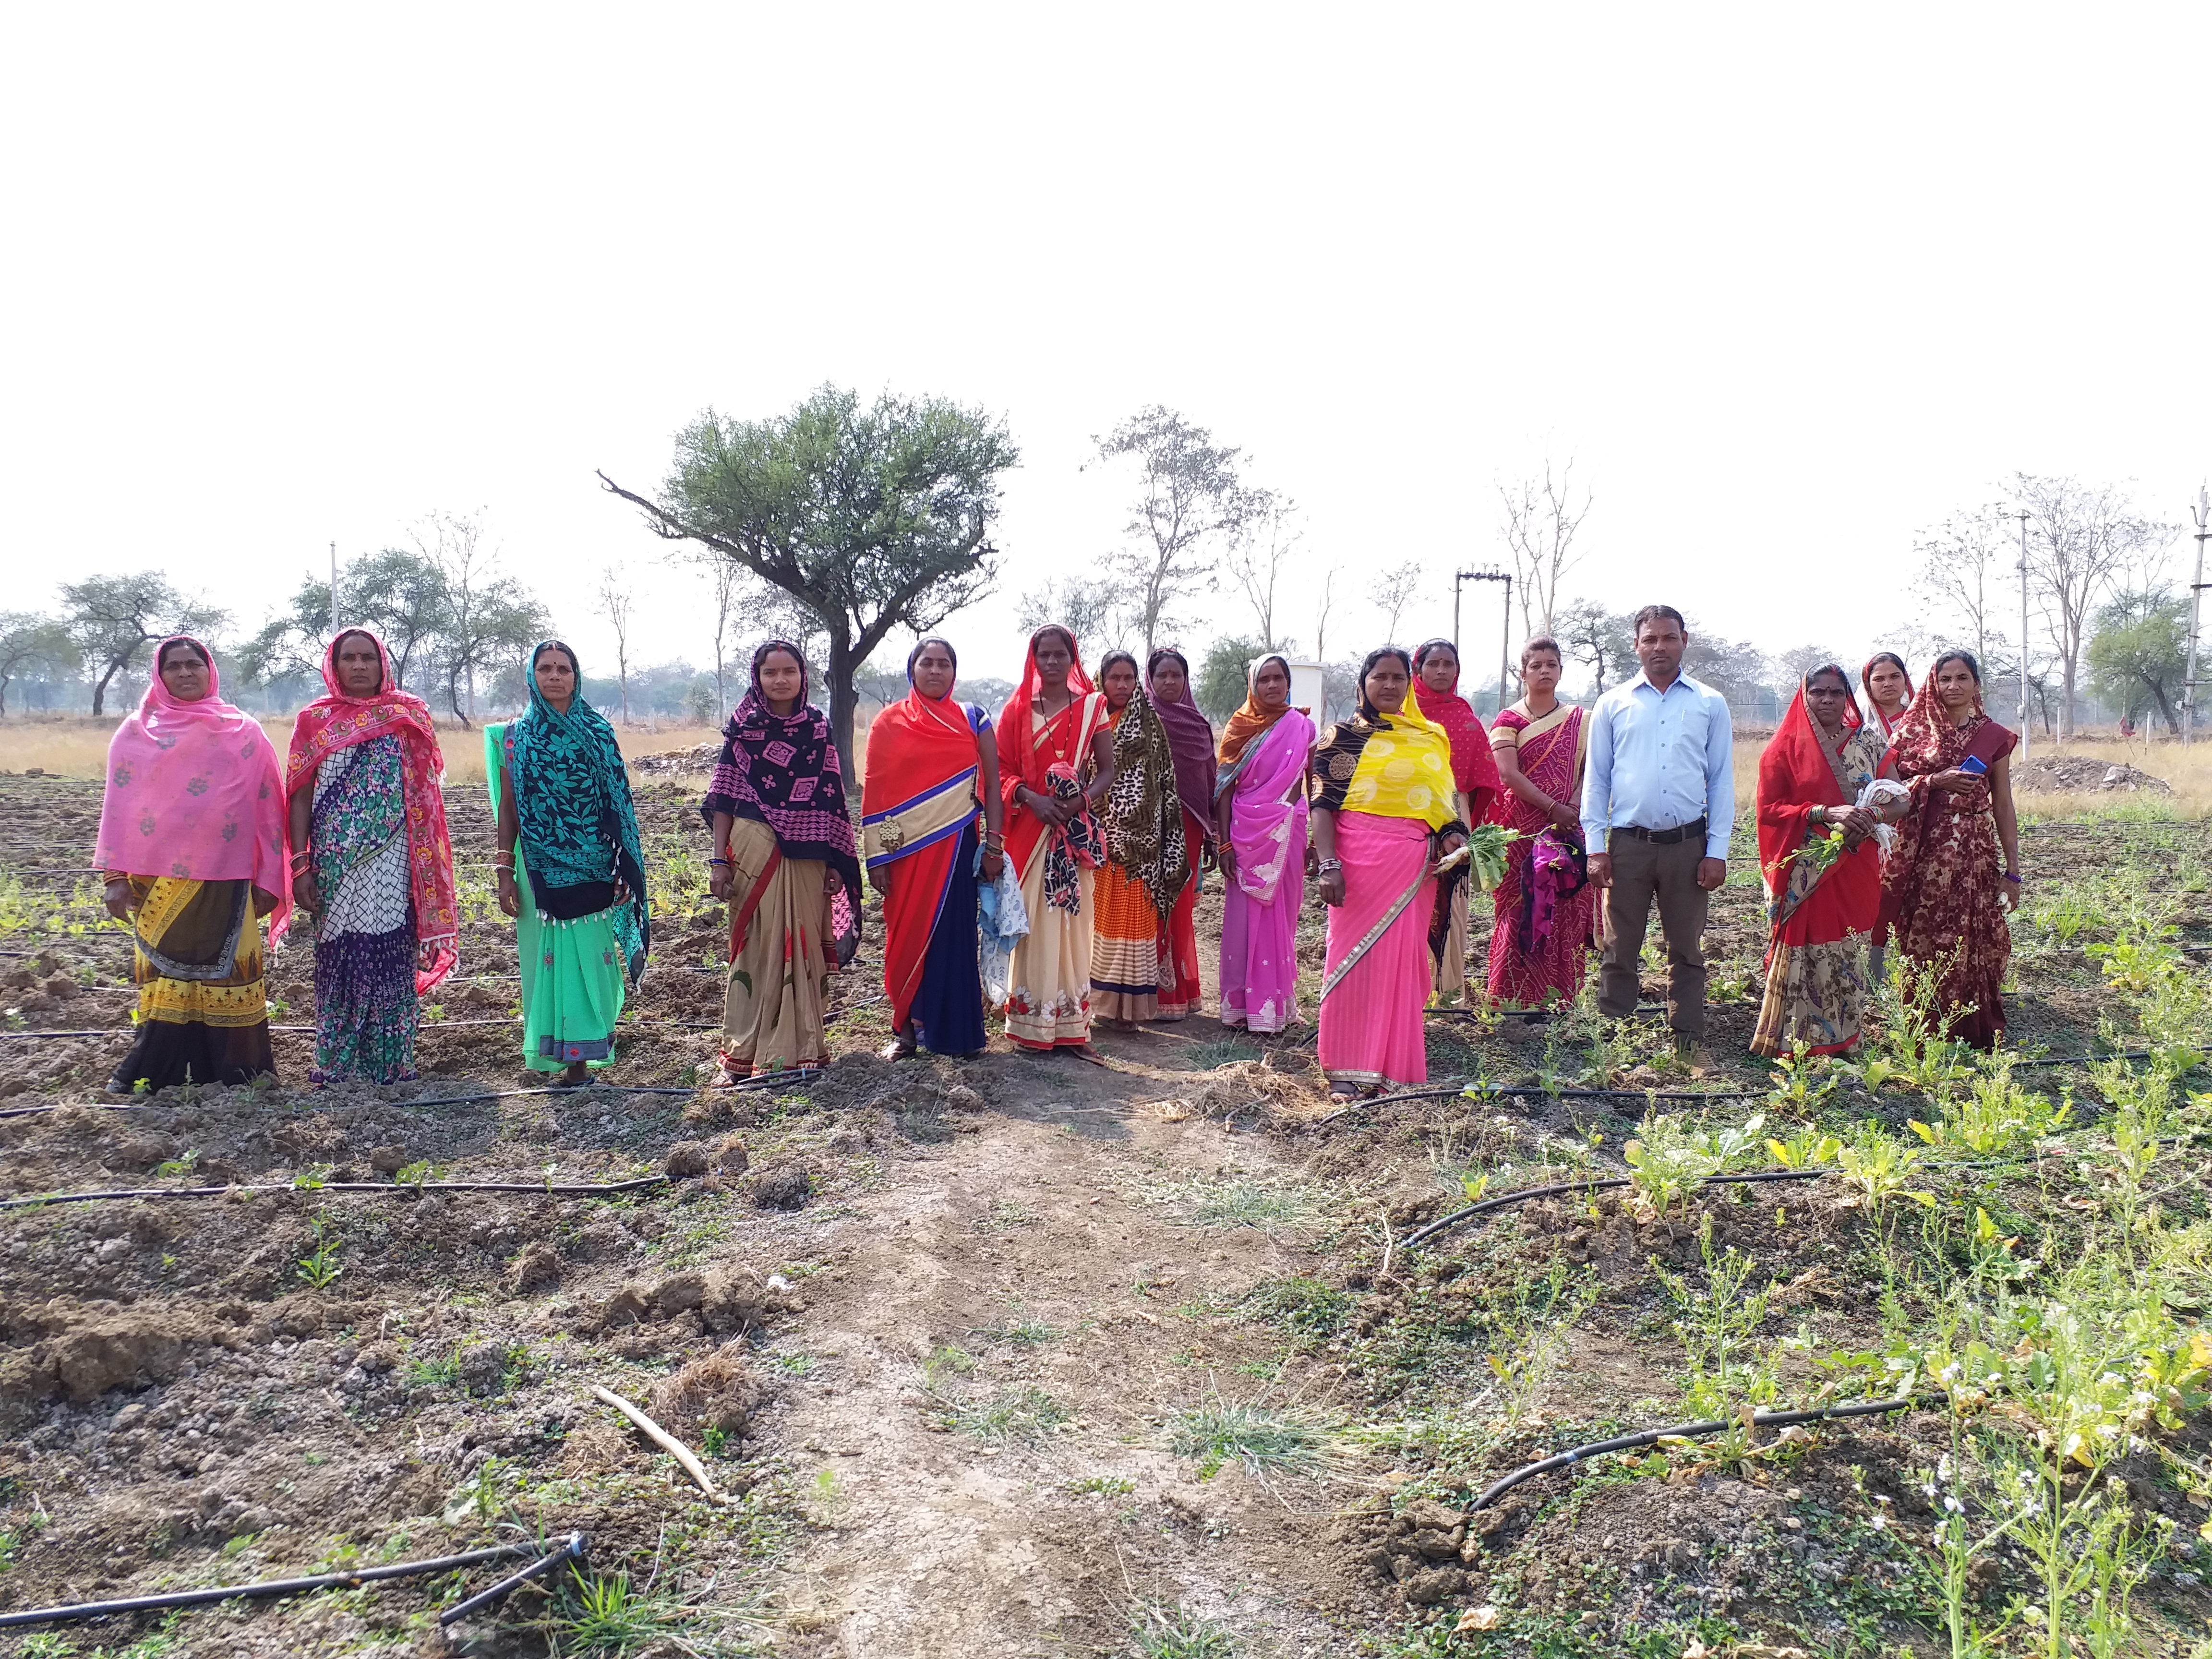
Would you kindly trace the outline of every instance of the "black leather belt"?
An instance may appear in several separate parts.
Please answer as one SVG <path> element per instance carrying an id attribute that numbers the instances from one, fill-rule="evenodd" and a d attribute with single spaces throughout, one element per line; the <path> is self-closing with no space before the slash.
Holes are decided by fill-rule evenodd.
<path id="1" fill-rule="evenodd" d="M 1706 835 L 1707 819 L 1702 817 L 1692 823 L 1666 830 L 1653 830 L 1634 826 L 1617 827 L 1611 832 L 1615 835 L 1624 835 L 1660 846 L 1674 845 L 1693 838 L 1702 842 Z"/>

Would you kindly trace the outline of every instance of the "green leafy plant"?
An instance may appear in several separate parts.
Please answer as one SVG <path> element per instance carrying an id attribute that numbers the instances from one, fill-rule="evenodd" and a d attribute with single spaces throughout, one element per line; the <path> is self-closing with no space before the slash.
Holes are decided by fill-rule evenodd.
<path id="1" fill-rule="evenodd" d="M 1902 1197 L 1933 1208 L 1934 1197 L 1907 1185 L 1921 1158 L 1920 1149 L 1884 1132 L 1878 1124 L 1869 1120 L 1850 1143 L 1840 1147 L 1835 1155 L 1842 1180 L 1856 1192 L 1852 1202 L 1862 1204 L 1879 1214 L 1893 1199 Z"/>
<path id="2" fill-rule="evenodd" d="M 312 1238 L 316 1247 L 311 1255 L 296 1261 L 295 1274 L 312 1288 L 319 1291 L 326 1289 L 340 1277 L 345 1269 L 337 1261 L 337 1254 L 342 1247 L 326 1217 L 318 1216 L 312 1224 Z"/>
<path id="3" fill-rule="evenodd" d="M 1914 1362 L 1943 1382 L 1958 1413 L 1987 1412 L 1991 1425 L 2012 1431 L 1991 1452 L 1983 1508 L 2024 1549 L 2039 1582 L 2040 1601 L 2032 1616 L 2045 1659 L 2065 1659 L 2074 1631 L 2094 1654 L 2130 1651 L 2128 1597 L 2165 1538 L 2136 1526 L 2108 1477 L 2111 1466 L 2154 1429 L 2173 1430 L 2212 1399 L 2212 1333 L 2181 1329 L 2160 1304 L 2133 1295 L 2133 1278 L 2109 1258 L 2091 1255 L 2079 1261 L 2047 1299 L 2006 1297 L 1993 1307 L 1970 1307 L 1960 1331 Z"/>
<path id="4" fill-rule="evenodd" d="M 1717 1254 L 1712 1241 L 1712 1217 L 1705 1216 L 1698 1236 L 1705 1282 L 1700 1286 L 1651 1259 L 1650 1267 L 1677 1312 L 1670 1326 L 1682 1346 L 1688 1368 L 1684 1389 L 1686 1404 L 1695 1416 L 1724 1421 L 1731 1426 L 1713 1447 L 1723 1462 L 1739 1461 L 1751 1451 L 1750 1414 L 1775 1400 L 1779 1383 L 1771 1359 L 1756 1351 L 1752 1339 L 1765 1319 L 1775 1286 L 1771 1279 L 1763 1284 L 1757 1263 L 1732 1246 Z"/>
<path id="5" fill-rule="evenodd" d="M 1802 1128 L 1786 1140 L 1769 1138 L 1765 1145 L 1777 1166 L 1791 1170 L 1808 1170 L 1833 1164 L 1842 1145 L 1836 1137 L 1815 1128 Z"/>
<path id="6" fill-rule="evenodd" d="M 1091 1475 L 1075 1479 L 1068 1481 L 1066 1490 L 1075 1495 L 1122 1496 L 1133 1492 L 1136 1488 L 1135 1481 L 1125 1477 L 1103 1475 Z"/>
<path id="7" fill-rule="evenodd" d="M 1807 1043 L 1794 1042 L 1790 1053 L 1777 1059 L 1767 1103 L 1770 1109 L 1786 1112 L 1802 1117 L 1813 1117 L 1837 1088 L 1839 1076 L 1824 1058 L 1811 1056 Z"/>
<path id="8" fill-rule="evenodd" d="M 493 1455 L 486 1457 L 448 1497 L 443 1516 L 448 1525 L 472 1517 L 480 1526 L 488 1526 L 498 1517 L 513 1482 L 508 1465 L 504 1459 Z"/>
<path id="9" fill-rule="evenodd" d="M 1637 1138 L 1626 1142 L 1623 1151 L 1637 1206 L 1648 1216 L 1665 1215 L 1678 1206 L 1686 1209 L 1689 1194 L 1706 1178 L 1741 1164 L 1759 1144 L 1765 1117 L 1756 1114 L 1741 1127 L 1713 1130 L 1692 1129 L 1678 1115 L 1648 1114 Z"/>
<path id="10" fill-rule="evenodd" d="M 2045 1097 L 2028 1091 L 2012 1080 L 2014 1057 L 2006 1052 L 1972 1073 L 1963 1091 L 1946 1091 L 1936 1101 L 1942 1117 L 1934 1126 L 1914 1119 L 1907 1125 L 1924 1143 L 1938 1148 L 1966 1151 L 1986 1157 L 2030 1144 L 2063 1127 L 2070 1114 L 2070 1100 L 2054 1106 Z"/>
<path id="11" fill-rule="evenodd" d="M 1555 1256 L 1542 1274 L 1517 1273 L 1510 1292 L 1493 1315 L 1491 1331 L 1497 1342 L 1486 1349 L 1483 1359 L 1497 1381 L 1500 1430 L 1508 1437 L 1517 1434 L 1534 1415 L 1534 1401 L 1566 1358 L 1572 1330 L 1597 1298 L 1595 1271 L 1575 1272 L 1563 1257 Z"/>

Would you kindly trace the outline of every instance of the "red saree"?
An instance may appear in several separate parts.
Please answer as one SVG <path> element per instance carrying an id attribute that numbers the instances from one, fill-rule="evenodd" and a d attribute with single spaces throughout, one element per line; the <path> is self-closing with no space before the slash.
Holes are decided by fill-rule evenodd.
<path id="1" fill-rule="evenodd" d="M 1760 759 L 1756 800 L 1756 825 L 1770 925 L 1765 996 L 1750 1047 L 1753 1053 L 1775 1058 L 1801 1042 L 1813 1054 L 1844 1053 L 1858 1042 L 1865 989 L 1861 940 L 1876 924 L 1881 904 L 1881 848 L 1871 836 L 1823 871 L 1808 854 L 1830 831 L 1814 819 L 1820 809 L 1853 805 L 1881 764 L 1881 745 L 1847 690 L 1841 735 L 1832 743 L 1812 719 L 1802 684 Z"/>
<path id="2" fill-rule="evenodd" d="M 1506 791 L 1501 796 L 1498 820 L 1523 837 L 1509 848 L 1505 873 L 1494 894 L 1487 989 L 1492 1004 L 1532 1008 L 1575 1000 L 1586 976 L 1598 892 L 1573 863 L 1579 852 L 1579 831 L 1565 837 L 1540 810 Z M 1588 710 L 1562 702 L 1541 718 L 1531 715 L 1525 698 L 1498 714 L 1492 732 L 1492 749 L 1512 747 L 1523 775 L 1554 800 L 1579 804 L 1589 725 Z M 1538 845 L 1547 837 L 1552 856 L 1537 860 Z"/>
<path id="3" fill-rule="evenodd" d="M 1018 787 L 1078 805 L 1095 733 L 1105 725 L 1105 697 L 1095 690 L 1072 647 L 1067 707 L 1047 718 L 1035 706 L 1043 686 L 1033 635 L 1021 684 L 1005 706 L 997 725 L 1006 854 L 1021 887 L 1031 927 L 1010 957 L 1005 1034 L 1017 1046 L 1033 1049 L 1087 1046 L 1090 1031 L 1096 870 L 1104 857 L 1104 836 L 1091 812 L 1081 809 L 1065 826 L 1051 828 L 1014 798 Z"/>
<path id="4" fill-rule="evenodd" d="M 1966 724 L 1954 726 L 1937 699 L 1932 671 L 1897 726 L 1884 772 L 1908 782 L 1913 800 L 1883 876 L 1882 919 L 1892 921 L 1911 993 L 1932 983 L 1936 1008 L 1952 1022 L 1952 1036 L 1977 1047 L 1991 1048 L 2002 1036 L 2006 1022 L 2000 994 L 2009 957 L 2010 935 L 2002 902 L 2002 867 L 1988 783 L 1957 794 L 1931 788 L 1932 776 L 1957 768 L 1972 754 L 1991 766 L 2017 746 L 2017 735 L 1990 720 L 1978 706 Z"/>
<path id="5" fill-rule="evenodd" d="M 911 689 L 906 697 L 878 714 L 870 729 L 862 794 L 864 860 L 872 871 L 896 864 L 898 872 L 884 901 L 884 975 L 894 1030 L 904 1030 L 921 984 L 930 941 L 954 878 L 954 860 L 976 815 L 975 793 L 979 774 L 978 738 L 966 708 L 949 696 L 933 700 Z"/>

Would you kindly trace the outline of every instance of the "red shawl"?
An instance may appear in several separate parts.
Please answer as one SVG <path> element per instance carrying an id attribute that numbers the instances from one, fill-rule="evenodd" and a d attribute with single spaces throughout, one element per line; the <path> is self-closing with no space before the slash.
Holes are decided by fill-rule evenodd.
<path id="1" fill-rule="evenodd" d="M 1468 799 L 1469 823 L 1486 823 L 1502 792 L 1501 781 L 1486 729 L 1467 701 L 1455 693 L 1458 675 L 1455 670 L 1453 690 L 1440 692 L 1431 690 L 1416 672 L 1413 690 L 1422 716 L 1444 730 L 1449 739 L 1455 787 Z"/>
<path id="2" fill-rule="evenodd" d="M 1878 845 L 1871 836 L 1821 874 L 1808 892 L 1792 854 L 1806 848 L 1815 810 L 1856 804 L 1809 714 L 1802 682 L 1775 734 L 1760 757 L 1756 805 L 1756 823 L 1762 872 L 1774 898 L 1769 902 L 1774 937 L 1786 944 L 1830 943 L 1873 929 L 1880 905 L 1881 870 Z M 1846 741 L 1863 726 L 1863 716 L 1847 686 L 1842 737 Z"/>
<path id="3" fill-rule="evenodd" d="M 1074 644 L 1072 630 L 1049 623 L 1031 635 L 1021 682 L 1002 708 L 997 725 L 1000 789 L 1004 804 L 1005 850 L 1018 879 L 1023 878 L 1044 833 L 1043 823 L 1015 801 L 1015 791 L 1021 785 L 1042 794 L 1051 788 L 1047 774 L 1054 765 L 1066 765 L 1080 777 L 1091 738 L 1104 719 L 1104 702 L 1083 668 L 1079 650 L 1072 649 L 1066 684 L 1072 699 L 1040 732 L 1033 732 L 1034 702 L 1044 686 L 1036 655 L 1036 639 L 1048 629 L 1062 633 Z"/>
<path id="4" fill-rule="evenodd" d="M 331 754 L 386 734 L 398 734 L 401 744 L 403 790 L 409 847 L 409 868 L 418 950 L 416 994 L 422 995 L 441 981 L 457 963 L 458 914 L 453 857 L 441 787 L 444 763 L 425 702 L 397 688 L 387 648 L 379 636 L 366 629 L 348 628 L 336 636 L 326 649 L 321 672 L 327 692 L 305 706 L 295 719 L 286 771 L 285 793 L 288 799 L 309 785 L 316 769 Z M 345 692 L 337 673 L 336 652 L 339 641 L 355 634 L 375 642 L 382 667 L 379 690 L 363 698 Z"/>
<path id="5" fill-rule="evenodd" d="M 936 833 L 881 849 L 873 839 L 869 848 L 871 866 L 897 866 L 884 899 L 884 975 L 894 1030 L 904 1030 L 920 986 L 931 937 L 939 918 L 966 830 L 975 820 L 974 793 L 980 786 L 979 740 L 965 707 L 951 696 L 930 699 L 911 687 L 906 697 L 878 714 L 869 728 L 861 795 L 864 820 L 888 818 L 965 778 L 968 785 L 957 800 L 934 802 L 944 822 Z"/>

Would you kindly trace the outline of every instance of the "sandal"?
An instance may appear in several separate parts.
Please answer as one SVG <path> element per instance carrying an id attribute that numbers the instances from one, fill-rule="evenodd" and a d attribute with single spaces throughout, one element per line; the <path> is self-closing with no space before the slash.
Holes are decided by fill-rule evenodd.
<path id="1" fill-rule="evenodd" d="M 895 1036 L 880 1051 L 880 1057 L 889 1062 L 913 1058 L 918 1050 L 915 1039 L 907 1036 Z"/>

